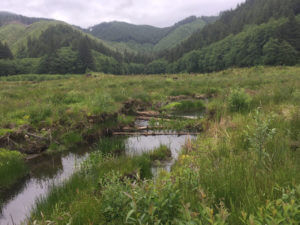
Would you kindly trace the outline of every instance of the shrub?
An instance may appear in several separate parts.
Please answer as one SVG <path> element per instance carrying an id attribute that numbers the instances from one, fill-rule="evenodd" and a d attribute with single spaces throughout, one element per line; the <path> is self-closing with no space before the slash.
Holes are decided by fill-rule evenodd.
<path id="1" fill-rule="evenodd" d="M 255 112 L 254 121 L 255 119 L 255 127 L 251 129 L 250 130 L 248 126 L 248 131 L 246 131 L 246 135 L 248 140 L 249 141 L 251 150 L 256 154 L 256 159 L 257 163 L 261 166 L 262 165 L 266 166 L 267 161 L 269 160 L 270 156 L 266 149 L 266 145 L 268 141 L 273 139 L 276 132 L 276 128 L 271 128 L 270 123 L 271 125 L 271 118 L 263 119 L 264 115 L 257 109 Z"/>
<path id="2" fill-rule="evenodd" d="M 272 201 L 267 201 L 266 205 L 260 208 L 255 215 L 250 215 L 248 221 L 245 212 L 243 216 L 245 224 L 249 224 L 250 225 L 254 224 L 258 225 L 271 224 L 276 224 L 280 225 L 289 224 L 298 224 L 300 220 L 300 203 L 299 199 L 300 195 L 300 185 L 295 189 L 289 190 L 282 190 L 282 197 L 276 200 Z"/>
<path id="3" fill-rule="evenodd" d="M 250 96 L 243 91 L 245 90 L 240 90 L 234 89 L 236 90 L 232 90 L 229 96 L 228 101 L 229 108 L 231 112 L 238 112 L 247 111 L 249 108 L 251 101 L 252 100 Z"/>

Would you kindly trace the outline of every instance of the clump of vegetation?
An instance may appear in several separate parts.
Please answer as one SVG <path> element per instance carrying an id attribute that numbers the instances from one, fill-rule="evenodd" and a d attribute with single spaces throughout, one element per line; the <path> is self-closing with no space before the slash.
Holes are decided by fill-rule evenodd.
<path id="1" fill-rule="evenodd" d="M 24 161 L 22 154 L 16 151 L 11 151 L 0 148 L 0 189 L 5 188 L 7 188 L 21 178 L 27 173 L 27 168 Z"/>
<path id="2" fill-rule="evenodd" d="M 286 190 L 282 188 L 278 188 L 279 190 L 282 189 L 282 197 L 272 201 L 269 201 L 258 210 L 255 215 L 250 215 L 248 219 L 246 212 L 242 214 L 242 219 L 244 223 L 249 225 L 256 224 L 260 225 L 267 224 L 297 224 L 300 220 L 300 201 L 299 203 L 300 195 L 300 186 L 295 187 L 297 188 L 291 189 L 289 188 Z"/>
<path id="3" fill-rule="evenodd" d="M 229 96 L 228 101 L 228 106 L 231 112 L 243 112 L 249 109 L 251 101 L 251 99 L 249 95 L 244 92 L 246 91 L 242 90 L 240 90 L 234 89 L 236 90 L 232 90 Z"/>
<path id="4" fill-rule="evenodd" d="M 129 185 L 129 179 L 133 178 L 138 180 L 147 178 L 151 178 L 151 163 L 149 158 L 144 155 L 135 157 L 127 157 L 123 156 L 119 157 L 112 156 L 108 154 L 104 155 L 99 147 L 99 151 L 92 153 L 88 159 L 82 164 L 81 169 L 78 173 L 74 174 L 70 180 L 61 186 L 52 189 L 47 198 L 40 199 L 32 215 L 32 221 L 47 222 L 51 221 L 60 224 L 64 224 L 71 220 L 73 224 L 85 224 L 87 220 L 94 224 L 105 224 L 109 223 L 114 224 L 122 223 L 126 217 L 124 210 L 128 209 L 129 200 L 124 193 Z M 71 213 L 64 213 L 67 211 Z"/>
<path id="5" fill-rule="evenodd" d="M 160 145 L 159 147 L 155 149 L 151 152 L 149 154 L 151 160 L 154 161 L 158 160 L 161 161 L 167 160 L 171 158 L 172 157 L 172 153 L 169 147 L 165 145 Z"/>
<path id="6" fill-rule="evenodd" d="M 123 153 L 124 153 L 125 149 L 124 137 L 116 138 L 104 137 L 100 139 L 96 146 L 96 148 L 100 151 L 105 155 L 110 154 L 119 155 Z"/>
<path id="7" fill-rule="evenodd" d="M 179 102 L 174 102 L 170 103 L 167 105 L 163 107 L 163 109 L 169 111 L 185 113 L 190 112 L 202 112 L 205 108 L 205 106 L 203 102 L 199 100 L 198 101 L 188 100 L 184 100 Z"/>
<path id="8" fill-rule="evenodd" d="M 64 134 L 62 138 L 65 146 L 67 147 L 74 146 L 74 145 L 79 143 L 82 142 L 82 136 L 78 133 L 74 131 L 70 131 L 72 132 L 69 132 L 65 134 Z"/>

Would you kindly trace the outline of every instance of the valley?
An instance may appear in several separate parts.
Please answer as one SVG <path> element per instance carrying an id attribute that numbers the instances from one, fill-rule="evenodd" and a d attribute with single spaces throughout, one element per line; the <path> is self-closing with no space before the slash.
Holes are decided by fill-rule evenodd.
<path id="1" fill-rule="evenodd" d="M 84 224 L 86 220 L 94 224 L 104 224 L 110 221 L 114 224 L 140 220 L 144 223 L 157 221 L 159 217 L 165 221 L 208 221 L 212 218 L 225 224 L 240 224 L 242 216 L 246 213 L 244 224 L 251 224 L 252 219 L 265 221 L 265 217 L 256 210 L 252 211 L 252 207 L 266 207 L 264 201 L 279 201 L 281 194 L 278 184 L 288 184 L 296 191 L 282 190 L 292 200 L 298 202 L 297 181 L 299 136 L 299 67 L 254 67 L 249 69 L 231 69 L 212 74 L 149 76 L 119 76 L 95 74 L 91 77 L 73 76 L 48 80 L 46 75 L 38 75 L 25 80 L 25 75 L 1 81 L 1 117 L 1 143 L 9 137 L 11 141 L 7 148 L 23 151 L 29 143 L 44 142 L 47 150 L 36 149 L 41 153 L 24 164 L 30 173 L 18 176 L 11 183 L 17 182 L 23 175 L 26 186 L 15 191 L 21 195 L 9 201 L 2 198 L 4 206 L 4 221 L 11 221 L 9 214 L 18 200 L 36 182 L 40 183 L 44 194 L 32 196 L 32 200 L 28 201 L 30 208 L 34 206 L 34 200 L 38 200 L 33 212 L 19 217 L 29 216 L 29 224 L 42 224 L 48 221 L 58 224 L 64 224 L 71 220 L 73 224 Z M 134 126 L 143 127 L 163 133 L 157 136 L 148 135 L 136 136 L 138 134 L 110 137 L 116 131 L 125 131 Z M 164 162 L 165 146 L 171 149 L 174 165 Z M 191 134 L 198 132 L 198 136 L 179 136 L 175 134 L 183 131 Z M 194 216 L 186 218 L 185 204 L 189 204 L 188 212 Z M 174 131 L 174 136 L 162 136 L 165 131 Z M 286 220 L 295 221 L 296 217 L 285 216 Z M 150 122 L 140 121 L 134 122 L 136 118 L 146 119 Z M 253 193 L 261 198 L 254 198 L 248 202 Z M 157 147 L 163 153 L 152 153 Z M 162 168 L 163 172 L 155 172 L 154 168 Z M 262 148 L 256 145 L 256 141 L 261 141 Z M 157 210 L 149 211 L 149 207 L 157 207 Z M 3 149 L 0 154 L 11 154 Z M 296 205 L 291 205 L 291 210 L 297 210 Z M 198 112 L 203 112 L 200 116 L 192 117 Z M 35 80 L 41 76 L 45 76 L 44 80 Z M 211 215 L 210 210 L 220 210 Z M 283 200 L 282 204 L 290 204 L 289 201 Z M 27 133 L 31 134 L 25 143 Z M 61 177 L 71 177 L 64 181 Z M 230 192 L 234 186 L 236 192 Z M 214 207 L 221 203 L 221 208 Z M 281 205 L 274 206 L 280 210 Z"/>
<path id="2" fill-rule="evenodd" d="M 101 4 L 97 1 L 30 1 L 19 4 L 16 0 L 0 2 L 0 224 L 7 225 L 120 225 L 124 224 L 187 225 L 299 225 L 300 218 L 300 0 L 237 0 L 235 8 L 230 8 L 234 1 L 163 1 L 111 1 Z M 24 12 L 20 15 L 9 11 Z"/>

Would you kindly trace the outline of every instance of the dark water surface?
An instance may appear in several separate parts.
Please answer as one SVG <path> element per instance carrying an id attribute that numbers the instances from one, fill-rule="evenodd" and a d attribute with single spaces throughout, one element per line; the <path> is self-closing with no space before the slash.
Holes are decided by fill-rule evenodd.
<path id="1" fill-rule="evenodd" d="M 89 150 L 83 149 L 78 150 L 78 151 L 39 157 L 29 162 L 30 176 L 22 180 L 17 184 L 8 192 L 1 196 L 4 200 L 3 206 L 0 212 L 0 224 L 3 225 L 19 224 L 27 218 L 30 214 L 32 207 L 34 207 L 36 200 L 47 195 L 53 186 L 54 185 L 58 185 L 69 178 L 79 167 L 80 163 L 86 159 L 89 154 Z M 138 136 L 128 137 L 125 139 L 126 153 L 128 155 L 138 155 L 152 150 L 162 144 L 169 146 L 172 152 L 173 159 L 171 161 L 163 163 L 161 166 L 152 168 L 152 170 L 154 177 L 158 170 L 163 169 L 169 170 L 177 157 L 180 149 L 188 139 L 192 139 L 195 137 L 186 135 L 181 136 L 173 135 L 160 135 L 158 136 Z M 144 121 L 141 125 L 147 125 Z"/>

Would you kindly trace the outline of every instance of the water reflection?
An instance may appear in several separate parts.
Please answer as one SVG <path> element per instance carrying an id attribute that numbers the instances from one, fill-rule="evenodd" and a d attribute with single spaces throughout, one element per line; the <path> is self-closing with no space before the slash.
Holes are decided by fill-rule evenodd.
<path id="1" fill-rule="evenodd" d="M 129 137 L 126 141 L 126 154 L 130 156 L 143 154 L 143 153 L 151 151 L 161 145 L 167 145 L 170 149 L 172 153 L 172 160 L 166 162 L 162 162 L 161 165 L 152 167 L 152 172 L 154 176 L 156 176 L 159 170 L 163 169 L 169 171 L 171 170 L 171 167 L 176 159 L 178 158 L 178 155 L 182 147 L 186 142 L 188 140 L 194 139 L 195 137 L 196 136 L 186 135 L 179 136 L 177 135 L 160 135 L 156 136 L 137 136 Z"/>
<path id="2" fill-rule="evenodd" d="M 35 203 L 36 200 L 46 195 L 49 191 L 53 185 L 58 185 L 68 178 L 73 174 L 80 163 L 87 157 L 87 153 L 83 155 L 78 155 L 71 153 L 67 154 L 69 155 L 58 157 L 60 156 L 51 157 L 48 163 L 46 163 L 46 160 L 41 160 L 41 164 L 37 163 L 33 167 L 31 173 L 31 177 L 24 182 L 22 186 L 17 188 L 14 193 L 5 193 L 7 198 L 9 199 L 6 205 L 2 209 L 0 219 L 0 225 L 15 224 L 19 224 L 26 219 Z"/>
<path id="3" fill-rule="evenodd" d="M 53 155 L 42 156 L 38 158 L 34 159 L 29 162 L 30 172 L 30 176 L 22 180 L 12 189 L 3 194 L 1 193 L 1 199 L 4 199 L 4 205 L 1 210 L 0 215 L 0 224 L 2 225 L 19 224 L 27 218 L 30 214 L 32 207 L 34 207 L 36 200 L 47 195 L 52 187 L 60 184 L 71 176 L 76 170 L 81 162 L 87 158 L 89 154 L 86 149 L 76 150 L 76 152 L 70 152 Z M 185 135 L 181 136 L 173 135 L 160 135 L 158 136 L 142 136 L 124 137 L 115 139 L 113 138 L 108 141 L 103 140 L 99 142 L 101 146 L 97 146 L 101 149 L 112 148 L 125 147 L 125 151 L 127 155 L 139 155 L 145 152 L 148 152 L 162 144 L 170 147 L 173 159 L 169 162 L 165 162 L 158 166 L 151 168 L 154 176 L 160 168 L 169 170 L 177 157 L 182 145 L 186 142 L 186 140 L 194 138 L 193 136 Z M 140 125 L 146 125 L 145 121 Z M 120 144 L 120 139 L 123 143 Z"/>

